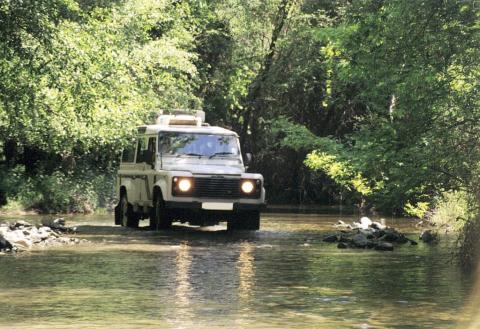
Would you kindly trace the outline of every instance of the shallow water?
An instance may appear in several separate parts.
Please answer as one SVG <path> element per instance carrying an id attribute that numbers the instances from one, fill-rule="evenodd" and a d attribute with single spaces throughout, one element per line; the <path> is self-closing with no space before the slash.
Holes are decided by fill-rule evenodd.
<path id="1" fill-rule="evenodd" d="M 225 226 L 202 228 L 176 225 L 170 232 L 151 232 L 144 228 L 135 230 L 112 226 L 113 216 L 84 216 L 67 218 L 67 224 L 78 226 L 78 237 L 90 239 L 93 243 L 0 256 L 0 328 L 102 328 L 106 327 L 125 328 L 442 328 L 467 328 L 476 309 L 473 278 L 462 274 L 454 264 L 444 242 L 435 245 L 401 246 L 393 252 L 381 252 L 366 250 L 338 250 L 335 245 L 321 242 L 321 235 L 332 230 L 332 224 L 339 219 L 339 215 L 297 214 L 265 214 L 262 218 L 262 230 L 251 233 L 228 233 Z M 414 236 L 418 231 L 410 220 L 389 218 L 386 223 Z M 352 221 L 354 217 L 342 216 L 343 221 Z M 39 220 L 38 216 L 28 220 Z"/>

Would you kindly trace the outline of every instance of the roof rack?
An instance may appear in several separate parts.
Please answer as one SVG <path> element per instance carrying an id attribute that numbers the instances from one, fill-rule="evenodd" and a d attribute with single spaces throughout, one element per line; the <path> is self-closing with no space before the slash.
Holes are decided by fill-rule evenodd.
<path id="1" fill-rule="evenodd" d="M 160 125 L 171 126 L 181 125 L 182 126 L 201 126 L 204 124 L 205 116 L 205 111 L 196 111 L 194 115 L 190 112 L 183 110 L 175 110 L 172 114 L 168 114 L 164 115 L 162 112 L 156 119 L 156 124 Z"/>

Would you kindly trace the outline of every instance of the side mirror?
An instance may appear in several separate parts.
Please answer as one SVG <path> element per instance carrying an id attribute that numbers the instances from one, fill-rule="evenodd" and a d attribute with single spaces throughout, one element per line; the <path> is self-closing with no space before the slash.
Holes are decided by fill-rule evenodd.
<path id="1" fill-rule="evenodd" d="M 244 164 L 247 168 L 251 163 L 252 161 L 252 154 L 250 153 L 246 153 L 244 159 Z"/>

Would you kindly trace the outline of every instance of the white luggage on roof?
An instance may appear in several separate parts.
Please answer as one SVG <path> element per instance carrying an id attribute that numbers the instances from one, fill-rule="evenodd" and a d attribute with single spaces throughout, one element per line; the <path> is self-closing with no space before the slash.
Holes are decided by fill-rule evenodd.
<path id="1" fill-rule="evenodd" d="M 159 125 L 170 126 L 174 125 L 191 126 L 202 126 L 205 120 L 205 111 L 196 111 L 195 115 L 189 114 L 191 113 L 181 111 L 177 111 L 177 112 L 173 114 L 163 115 L 164 114 L 159 115 L 155 123 Z"/>

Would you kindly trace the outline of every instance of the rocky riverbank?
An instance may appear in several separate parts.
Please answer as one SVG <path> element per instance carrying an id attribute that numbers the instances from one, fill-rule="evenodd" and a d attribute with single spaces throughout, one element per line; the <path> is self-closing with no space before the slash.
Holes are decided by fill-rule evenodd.
<path id="1" fill-rule="evenodd" d="M 6 222 L 0 223 L 0 252 L 3 253 L 24 251 L 34 248 L 41 248 L 64 245 L 78 244 L 87 241 L 71 236 L 75 233 L 76 228 L 65 227 L 65 221 L 62 217 L 54 220 L 47 220 L 37 225 L 21 220 L 12 223 Z"/>
<path id="2" fill-rule="evenodd" d="M 367 217 L 362 217 L 359 222 L 355 222 L 351 224 L 347 224 L 342 221 L 335 224 L 335 228 L 340 229 L 338 233 L 325 235 L 322 241 L 332 243 L 337 243 L 337 247 L 341 249 L 350 248 L 373 249 L 383 251 L 393 251 L 396 246 L 404 244 L 417 245 L 417 242 L 409 238 L 404 234 L 391 227 L 389 227 L 379 222 L 373 222 Z M 420 241 L 431 243 L 437 238 L 429 231 L 424 231 L 420 237 Z"/>

